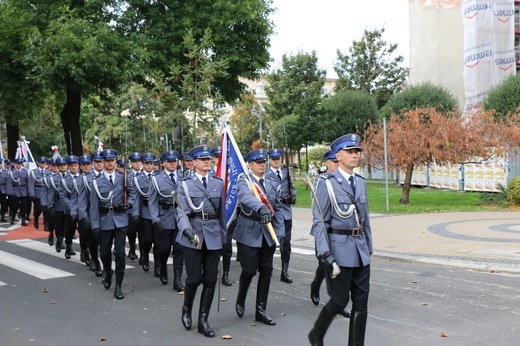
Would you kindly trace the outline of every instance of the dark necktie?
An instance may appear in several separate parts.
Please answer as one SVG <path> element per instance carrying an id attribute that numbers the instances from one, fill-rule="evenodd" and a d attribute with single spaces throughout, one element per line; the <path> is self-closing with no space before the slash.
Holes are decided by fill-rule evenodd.
<path id="1" fill-rule="evenodd" d="M 278 171 L 277 169 L 276 173 L 280 181 L 282 180 L 280 173 L 279 169 Z"/>
<path id="2" fill-rule="evenodd" d="M 151 179 L 151 173 L 148 173 L 148 179 Z"/>
<path id="3" fill-rule="evenodd" d="M 171 179 L 174 184 L 176 184 L 175 178 L 174 177 L 174 173 L 171 173 L 169 174 Z"/>
<path id="4" fill-rule="evenodd" d="M 258 180 L 260 181 L 259 182 L 261 187 L 264 192 L 266 192 L 266 190 L 264 184 L 264 179 L 262 178 Z"/>
<path id="5" fill-rule="evenodd" d="M 62 177 L 65 178 L 65 173 L 64 174 L 63 172 Z"/>
<path id="6" fill-rule="evenodd" d="M 354 182 L 354 177 L 352 176 L 349 177 L 350 185 L 354 195 L 356 194 L 356 190 Z"/>
<path id="7" fill-rule="evenodd" d="M 113 185 L 113 182 L 112 175 L 109 175 L 109 180 L 111 185 Z"/>
<path id="8" fill-rule="evenodd" d="M 207 186 L 206 177 L 202 177 L 202 183 L 205 189 L 207 188 Z"/>

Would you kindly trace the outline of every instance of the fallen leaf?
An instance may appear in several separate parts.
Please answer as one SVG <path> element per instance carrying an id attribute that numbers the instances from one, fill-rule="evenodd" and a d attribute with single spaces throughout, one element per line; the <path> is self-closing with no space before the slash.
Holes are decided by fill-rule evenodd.
<path id="1" fill-rule="evenodd" d="M 251 322 L 251 326 L 256 326 L 256 323 L 253 322 L 252 324 Z"/>
<path id="2" fill-rule="evenodd" d="M 56 304 L 56 302 L 55 301 L 51 301 L 51 304 Z"/>
<path id="3" fill-rule="evenodd" d="M 49 290 L 46 288 L 45 288 L 41 291 L 44 293 L 48 293 Z"/>
<path id="4" fill-rule="evenodd" d="M 34 342 L 36 340 L 34 339 L 29 339 L 29 342 Z"/>
<path id="5" fill-rule="evenodd" d="M 415 280 L 410 283 L 415 284 L 418 282 L 416 281 Z"/>
<path id="6" fill-rule="evenodd" d="M 87 285 L 91 286 L 94 284 L 90 283 Z"/>
<path id="7" fill-rule="evenodd" d="M 107 339 L 102 337 L 103 338 L 101 338 L 98 340 L 102 342 L 107 341 Z"/>
<path id="8" fill-rule="evenodd" d="M 221 301 L 226 301 L 229 299 L 225 298 L 221 298 Z"/>
<path id="9" fill-rule="evenodd" d="M 285 316 L 287 314 L 285 313 L 281 313 L 281 316 Z"/>
<path id="10" fill-rule="evenodd" d="M 232 336 L 230 335 L 224 335 L 223 334 L 222 339 L 229 340 L 227 339 L 232 339 Z"/>
<path id="11" fill-rule="evenodd" d="M 425 303 L 420 304 L 423 306 L 427 306 L 429 304 Z"/>
<path id="12" fill-rule="evenodd" d="M 144 307 L 146 308 L 143 308 L 144 311 L 148 310 L 148 308 Z"/>
<path id="13" fill-rule="evenodd" d="M 16 284 L 13 284 L 10 286 L 15 287 L 16 287 Z"/>
<path id="14" fill-rule="evenodd" d="M 147 334 L 147 331 L 143 331 L 143 334 Z"/>
<path id="15" fill-rule="evenodd" d="M 493 269 L 492 269 L 488 272 L 492 273 L 496 273 L 497 271 Z"/>
<path id="16" fill-rule="evenodd" d="M 441 337 L 448 337 L 447 334 L 443 333 L 441 333 Z"/>
<path id="17" fill-rule="evenodd" d="M 180 292 L 176 293 L 179 295 L 184 295 L 184 291 L 182 291 Z"/>

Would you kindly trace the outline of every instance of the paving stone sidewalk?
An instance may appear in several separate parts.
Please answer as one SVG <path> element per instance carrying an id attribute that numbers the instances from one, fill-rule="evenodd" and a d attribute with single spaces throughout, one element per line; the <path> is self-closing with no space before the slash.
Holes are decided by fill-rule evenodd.
<path id="1" fill-rule="evenodd" d="M 507 212 L 462 212 L 395 215 L 372 214 L 371 223 L 374 241 L 374 255 L 383 257 L 427 263 L 460 267 L 477 270 L 520 274 L 520 212 L 506 211 Z M 314 242 L 309 233 L 312 222 L 312 215 L 309 209 L 301 208 L 293 208 L 293 246 L 314 247 Z"/>

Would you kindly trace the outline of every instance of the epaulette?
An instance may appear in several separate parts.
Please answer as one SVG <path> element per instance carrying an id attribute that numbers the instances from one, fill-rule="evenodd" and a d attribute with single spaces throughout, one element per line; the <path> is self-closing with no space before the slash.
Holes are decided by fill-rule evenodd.
<path id="1" fill-rule="evenodd" d="M 365 178 L 357 173 L 354 173 L 355 176 L 360 178 L 364 180 L 365 180 Z"/>
<path id="2" fill-rule="evenodd" d="M 214 175 L 210 177 L 212 177 L 212 178 L 223 181 L 223 179 L 217 176 Z"/>
<path id="3" fill-rule="evenodd" d="M 188 177 L 184 177 L 180 180 L 183 181 L 187 181 L 192 179 L 192 176 L 186 176 Z"/>
<path id="4" fill-rule="evenodd" d="M 333 177 L 334 175 L 331 173 L 327 172 L 327 173 L 322 174 L 318 177 L 321 177 L 323 179 L 329 179 Z"/>

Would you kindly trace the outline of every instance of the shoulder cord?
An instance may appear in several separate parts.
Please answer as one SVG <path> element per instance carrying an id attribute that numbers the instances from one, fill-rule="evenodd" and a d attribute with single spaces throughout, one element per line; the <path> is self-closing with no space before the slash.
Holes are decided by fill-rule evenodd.
<path id="1" fill-rule="evenodd" d="M 11 169 L 10 174 L 11 178 L 15 183 L 19 183 L 20 181 L 20 177 L 17 179 L 14 178 L 13 172 Z"/>
<path id="2" fill-rule="evenodd" d="M 95 179 L 92 180 L 94 190 L 95 190 L 100 201 L 104 203 L 104 202 L 108 202 L 110 199 L 110 203 L 112 206 L 112 199 L 113 191 L 110 191 L 107 197 L 106 198 L 102 197 L 99 191 L 97 183 Z"/>
<path id="3" fill-rule="evenodd" d="M 72 183 L 74 188 L 78 195 L 79 195 L 79 189 L 76 181 L 76 177 L 72 177 Z"/>
<path id="4" fill-rule="evenodd" d="M 41 179 L 36 178 L 34 171 L 35 173 L 35 169 L 34 169 L 30 171 L 30 173 L 35 182 L 40 183 L 41 183 L 43 179 L 43 175 Z"/>
<path id="5" fill-rule="evenodd" d="M 51 178 L 50 181 L 50 186 L 51 184 L 55 192 L 59 192 L 59 189 L 56 187 L 53 176 L 49 177 Z"/>
<path id="6" fill-rule="evenodd" d="M 49 188 L 49 184 L 47 179 L 49 178 L 45 176 L 43 176 L 42 179 L 46 187 Z"/>
<path id="7" fill-rule="evenodd" d="M 170 195 L 166 195 L 162 194 L 157 182 L 157 181 L 154 175 L 150 178 L 152 179 L 152 183 L 155 188 L 157 192 L 161 197 L 168 198 L 174 198 Z"/>
<path id="8" fill-rule="evenodd" d="M 70 195 L 72 191 L 69 188 L 66 181 L 65 182 L 65 178 L 61 178 L 61 182 L 63 186 L 69 195 Z"/>
<path id="9" fill-rule="evenodd" d="M 87 189 L 89 194 L 91 193 L 91 188 L 89 184 L 88 185 L 88 180 L 86 174 L 85 176 L 84 172 L 82 177 L 85 188 Z"/>
<path id="10" fill-rule="evenodd" d="M 354 213 L 356 220 L 358 226 L 360 226 L 359 218 L 358 214 L 357 207 L 354 202 L 352 203 L 347 211 L 342 211 L 337 202 L 336 198 L 332 184 L 329 179 L 325 180 L 327 188 L 327 189 L 333 210 L 337 213 L 340 218 L 344 218 L 345 219 L 349 217 Z"/>
<path id="11" fill-rule="evenodd" d="M 150 194 L 150 188 L 147 194 L 142 191 L 138 182 L 138 177 L 136 176 L 134 176 L 134 182 L 137 189 L 141 196 L 148 198 Z"/>
<path id="12" fill-rule="evenodd" d="M 195 206 L 190 196 L 189 195 L 187 185 L 185 180 L 182 180 L 182 183 L 183 189 L 185 193 L 186 198 L 191 209 L 192 210 L 195 212 L 203 212 L 204 202 L 204 200 L 202 200 L 202 201 L 198 207 Z"/>

